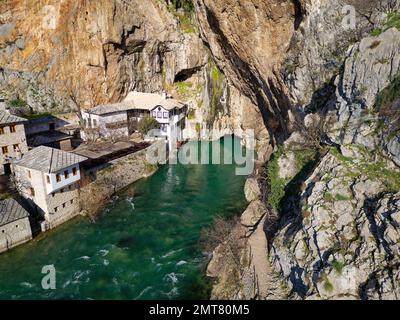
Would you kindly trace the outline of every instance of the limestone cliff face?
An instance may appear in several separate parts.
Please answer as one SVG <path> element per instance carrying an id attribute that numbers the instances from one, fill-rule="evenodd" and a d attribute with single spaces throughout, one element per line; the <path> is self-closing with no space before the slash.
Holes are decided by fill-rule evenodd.
<path id="1" fill-rule="evenodd" d="M 237 2 L 238 1 L 214 1 L 202 0 L 194 2 L 202 36 L 208 44 L 217 63 L 233 86 L 248 99 L 245 107 L 253 128 L 257 130 L 264 126 L 264 133 L 257 136 L 268 144 L 284 137 L 287 130 L 286 120 L 289 106 L 287 96 L 278 71 L 289 46 L 292 35 L 299 21 L 298 9 L 292 1 L 261 1 L 253 0 Z M 255 112 L 251 109 L 256 109 L 260 116 L 256 118 L 251 116 Z M 263 148 L 262 152 L 267 156 L 268 150 Z M 244 115 L 243 122 L 247 120 Z"/>
<path id="2" fill-rule="evenodd" d="M 189 78 L 207 64 L 208 55 L 200 39 L 195 33 L 183 31 L 176 16 L 169 11 L 165 3 L 160 1 L 125 1 L 111 0 L 89 1 L 34 0 L 30 1 L 8 0 L 0 2 L 0 42 L 1 90 L 5 95 L 25 100 L 36 109 L 47 109 L 57 108 L 63 110 L 74 106 L 70 98 L 72 94 L 85 109 L 106 102 L 115 102 L 121 100 L 129 90 L 161 91 L 166 84 L 171 84 L 181 76 Z"/>
<path id="3" fill-rule="evenodd" d="M 234 2 L 223 5 L 203 0 L 196 3 L 203 36 L 232 85 L 236 87 L 270 119 L 264 122 L 269 131 L 270 142 L 279 142 L 271 159 L 266 165 L 264 173 L 248 181 L 246 191 L 251 194 L 260 186 L 255 196 L 247 197 L 250 203 L 231 237 L 241 231 L 241 238 L 233 248 L 230 241 L 223 242 L 216 250 L 209 266 L 209 275 L 216 279 L 212 298 L 303 299 L 399 299 L 399 293 L 399 173 L 399 45 L 399 1 L 344 1 L 312 0 L 283 3 L 286 8 L 280 19 L 258 19 L 263 12 L 280 12 L 272 1 L 260 3 L 256 1 Z M 266 40 L 265 45 L 272 47 L 262 52 L 258 51 L 262 38 L 257 27 L 268 37 L 271 33 L 279 38 L 278 42 Z M 354 27 L 346 28 L 348 10 L 344 5 L 353 5 L 356 20 Z M 238 268 L 233 268 L 231 263 L 223 261 L 234 248 L 237 252 Z M 268 100 L 260 100 L 259 92 L 264 91 L 277 100 L 277 108 Z M 271 24 L 282 27 L 284 32 L 278 35 Z M 268 86 L 263 86 L 259 79 L 264 79 Z M 267 61 L 263 64 L 259 63 L 264 56 Z M 291 137 L 286 140 L 285 129 Z M 264 255 L 269 257 L 268 261 L 263 260 Z"/>

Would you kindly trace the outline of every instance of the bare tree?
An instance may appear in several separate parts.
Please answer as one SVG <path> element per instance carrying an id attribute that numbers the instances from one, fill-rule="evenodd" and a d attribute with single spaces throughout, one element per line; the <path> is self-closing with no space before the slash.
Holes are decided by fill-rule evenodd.
<path id="1" fill-rule="evenodd" d="M 212 253 L 217 246 L 222 245 L 225 253 L 225 257 L 235 268 L 239 272 L 241 269 L 241 259 L 244 246 L 244 238 L 240 231 L 241 230 L 240 219 L 237 215 L 233 218 L 228 220 L 221 217 L 216 217 L 212 228 L 207 228 L 202 230 L 200 243 L 203 250 L 206 254 Z"/>

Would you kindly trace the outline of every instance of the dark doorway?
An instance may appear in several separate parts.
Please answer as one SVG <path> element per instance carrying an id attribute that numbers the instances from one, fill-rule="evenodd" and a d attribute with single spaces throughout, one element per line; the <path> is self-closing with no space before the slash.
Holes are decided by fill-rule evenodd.
<path id="1" fill-rule="evenodd" d="M 10 175 L 11 173 L 11 164 L 4 164 L 4 174 L 6 175 Z"/>

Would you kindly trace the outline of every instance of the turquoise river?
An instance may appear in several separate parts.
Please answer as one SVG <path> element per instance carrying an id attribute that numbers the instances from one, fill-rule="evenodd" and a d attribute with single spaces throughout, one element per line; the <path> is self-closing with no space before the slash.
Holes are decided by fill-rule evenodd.
<path id="1" fill-rule="evenodd" d="M 216 216 L 229 217 L 242 212 L 246 205 L 243 193 L 245 177 L 236 175 L 234 165 L 178 165 L 163 165 L 156 174 L 131 186 L 119 194 L 94 223 L 85 218 L 77 218 L 53 231 L 41 235 L 29 243 L 0 256 L 0 299 L 208 299 L 209 286 L 205 276 L 204 259 L 198 244 L 202 228 L 209 227 Z M 56 270 L 56 290 L 46 290 L 42 289 L 42 267 L 53 264 Z M 225 143 L 221 140 L 221 154 L 224 150 L 242 152 L 239 140 L 235 139 L 233 149 L 231 143 Z"/>

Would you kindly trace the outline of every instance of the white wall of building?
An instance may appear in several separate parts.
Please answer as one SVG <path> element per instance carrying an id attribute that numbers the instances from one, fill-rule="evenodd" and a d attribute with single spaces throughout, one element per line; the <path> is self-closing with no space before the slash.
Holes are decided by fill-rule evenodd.
<path id="1" fill-rule="evenodd" d="M 51 174 L 44 174 L 44 175 L 46 182 L 46 188 L 47 194 L 50 194 L 61 189 L 79 181 L 80 181 L 81 177 L 81 174 L 80 169 L 78 163 L 77 165 L 71 166 L 58 172 Z M 57 181 L 57 175 L 62 179 L 58 182 Z M 74 176 L 73 171 L 74 167 L 76 169 L 76 173 Z M 69 173 L 68 174 L 68 178 L 65 178 L 65 172 Z M 49 177 L 49 179 L 50 183 L 47 182 L 47 177 Z"/>

